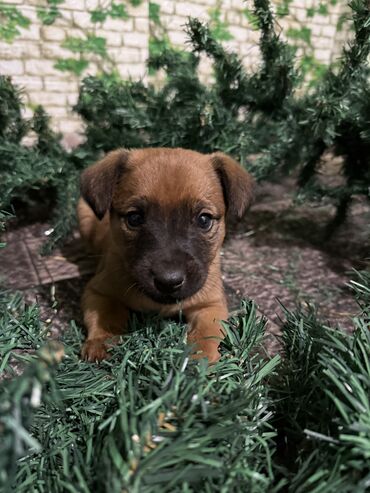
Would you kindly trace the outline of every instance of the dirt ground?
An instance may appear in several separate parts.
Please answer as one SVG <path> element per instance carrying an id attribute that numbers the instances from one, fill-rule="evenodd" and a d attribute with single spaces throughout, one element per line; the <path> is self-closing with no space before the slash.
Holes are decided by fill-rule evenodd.
<path id="1" fill-rule="evenodd" d="M 316 303 L 321 317 L 331 325 L 339 325 L 348 331 L 351 327 L 350 317 L 356 314 L 358 309 L 347 283 L 353 276 L 353 269 L 363 269 L 370 265 L 370 206 L 365 201 L 355 198 L 346 221 L 329 240 L 325 236 L 325 228 L 334 214 L 334 208 L 330 206 L 318 207 L 294 206 L 291 182 L 280 185 L 271 183 L 259 186 L 257 198 L 246 219 L 229 233 L 222 252 L 223 277 L 231 311 L 236 310 L 242 297 L 255 299 L 261 313 L 269 320 L 268 330 L 272 337 L 279 332 L 281 312 L 280 304 L 292 309 L 298 303 Z M 77 234 L 62 248 L 49 257 L 41 257 L 38 251 L 50 226 L 42 221 L 31 225 L 11 228 L 4 236 L 8 246 L 0 252 L 0 280 L 5 287 L 21 290 L 29 302 L 36 301 L 40 304 L 42 317 L 50 326 L 51 333 L 57 336 L 68 324 L 71 319 L 81 324 L 79 301 L 83 287 L 93 270 L 93 263 L 85 254 Z"/>

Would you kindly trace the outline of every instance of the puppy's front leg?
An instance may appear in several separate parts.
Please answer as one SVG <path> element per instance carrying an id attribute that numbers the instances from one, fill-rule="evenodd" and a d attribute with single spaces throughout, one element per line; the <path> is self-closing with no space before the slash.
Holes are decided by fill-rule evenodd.
<path id="1" fill-rule="evenodd" d="M 87 284 L 82 300 L 82 305 L 84 316 L 84 322 L 88 332 L 87 338 L 82 348 L 81 354 L 82 358 L 91 361 L 99 361 L 107 357 L 107 350 L 116 339 L 123 333 L 128 321 L 129 313 L 128 309 L 118 301 L 103 295 L 97 292 Z"/>
<path id="2" fill-rule="evenodd" d="M 227 320 L 228 316 L 228 312 L 225 300 L 220 300 L 219 302 L 207 305 L 203 305 L 199 307 L 192 307 L 185 311 L 184 313 L 190 326 L 188 334 L 188 343 L 194 346 L 196 353 L 192 357 L 199 358 L 207 357 L 210 364 L 216 362 L 220 356 L 218 349 L 219 344 L 225 335 L 221 323 L 222 320 Z"/>

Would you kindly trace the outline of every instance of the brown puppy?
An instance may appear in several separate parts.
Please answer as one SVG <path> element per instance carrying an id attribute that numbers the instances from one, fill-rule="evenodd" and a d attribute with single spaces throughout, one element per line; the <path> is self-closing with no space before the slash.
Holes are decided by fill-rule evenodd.
<path id="1" fill-rule="evenodd" d="M 228 313 L 221 278 L 219 253 L 225 234 L 225 216 L 241 218 L 252 200 L 253 179 L 236 161 L 221 153 L 206 155 L 185 149 L 150 148 L 128 151 L 122 149 L 111 152 L 103 159 L 83 172 L 81 178 L 81 198 L 78 205 L 78 213 L 81 235 L 100 257 L 97 272 L 88 284 L 83 295 L 82 304 L 88 335 L 82 349 L 82 357 L 91 361 L 105 359 L 110 342 L 125 331 L 130 310 L 155 311 L 166 317 L 182 311 L 189 325 L 188 339 L 200 356 L 212 362 L 219 358 L 218 345 L 223 335 L 221 321 L 227 319 Z"/>

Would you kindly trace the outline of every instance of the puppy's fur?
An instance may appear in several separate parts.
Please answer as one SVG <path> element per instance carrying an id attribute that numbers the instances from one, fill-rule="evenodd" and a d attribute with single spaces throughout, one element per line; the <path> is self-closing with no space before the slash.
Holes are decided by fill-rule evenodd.
<path id="1" fill-rule="evenodd" d="M 220 250 L 225 234 L 225 217 L 241 218 L 252 200 L 253 179 L 236 161 L 221 153 L 206 155 L 185 149 L 150 148 L 128 151 L 121 149 L 110 153 L 103 159 L 83 172 L 81 178 L 81 198 L 78 204 L 78 215 L 81 235 L 100 259 L 96 274 L 87 285 L 83 295 L 82 304 L 88 335 L 82 349 L 82 357 L 90 361 L 105 359 L 110 342 L 125 331 L 130 310 L 155 311 L 167 317 L 182 311 L 189 325 L 188 340 L 193 345 L 198 356 L 207 357 L 211 363 L 219 358 L 218 346 L 223 334 L 220 321 L 227 319 L 228 314 L 220 272 Z"/>

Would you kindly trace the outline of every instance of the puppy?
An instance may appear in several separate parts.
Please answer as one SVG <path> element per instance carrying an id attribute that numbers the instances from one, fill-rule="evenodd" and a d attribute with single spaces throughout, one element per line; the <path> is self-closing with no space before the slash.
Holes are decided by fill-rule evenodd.
<path id="1" fill-rule="evenodd" d="M 211 363 L 219 358 L 218 346 L 223 334 L 221 321 L 227 319 L 228 313 L 221 277 L 220 264 L 220 251 L 225 235 L 225 218 L 241 218 L 252 200 L 253 179 L 237 162 L 222 153 L 204 154 L 184 149 L 149 148 L 128 151 L 121 149 L 109 153 L 106 157 L 83 172 L 81 178 L 81 197 L 78 204 L 79 225 L 82 237 L 100 259 L 96 274 L 87 285 L 82 298 L 82 306 L 88 335 L 82 349 L 82 358 L 92 361 L 105 359 L 110 343 L 126 330 L 130 311 L 154 311 L 164 316 L 170 316 L 182 311 L 189 325 L 188 342 L 193 345 L 196 357 L 206 357 Z"/>

